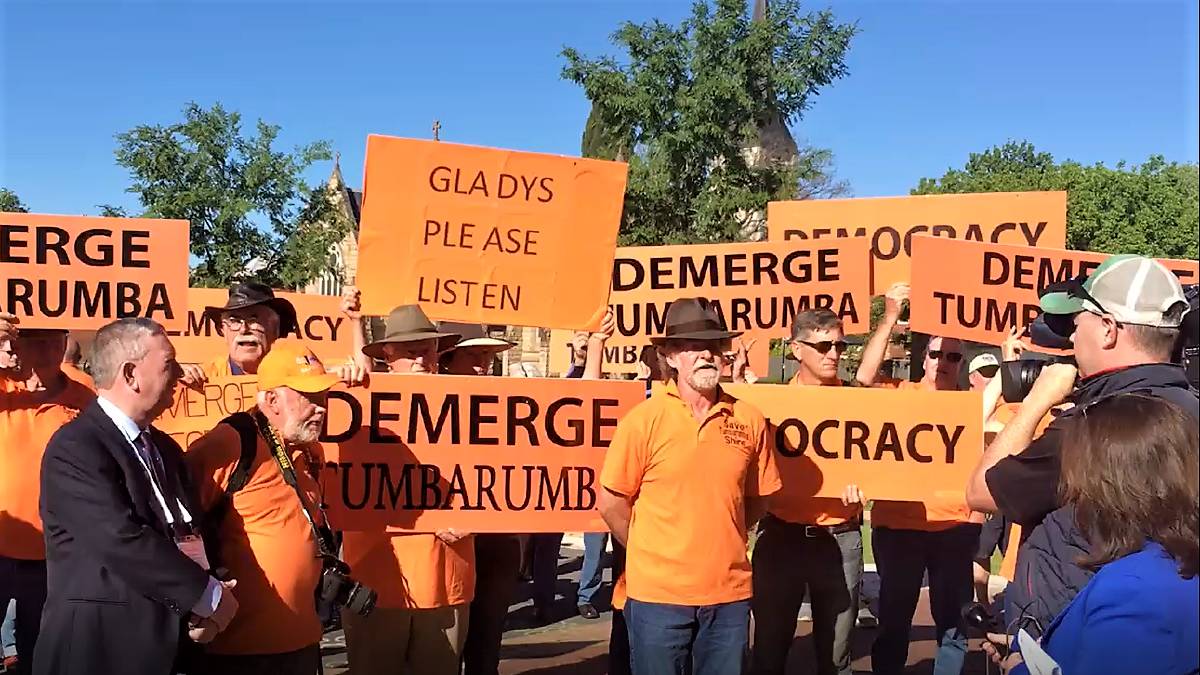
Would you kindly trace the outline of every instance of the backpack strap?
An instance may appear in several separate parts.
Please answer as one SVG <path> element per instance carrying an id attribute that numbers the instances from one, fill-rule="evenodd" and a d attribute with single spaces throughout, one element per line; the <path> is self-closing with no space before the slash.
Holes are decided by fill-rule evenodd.
<path id="1" fill-rule="evenodd" d="M 212 508 L 204 514 L 202 530 L 207 555 L 211 565 L 219 578 L 223 578 L 221 573 L 226 571 L 220 565 L 220 553 L 218 545 L 220 526 L 232 502 L 232 496 L 243 488 L 248 481 L 257 448 L 257 428 L 251 413 L 241 412 L 229 416 L 221 421 L 235 429 L 239 434 L 241 450 L 238 461 L 230 476 L 224 491 Z"/>

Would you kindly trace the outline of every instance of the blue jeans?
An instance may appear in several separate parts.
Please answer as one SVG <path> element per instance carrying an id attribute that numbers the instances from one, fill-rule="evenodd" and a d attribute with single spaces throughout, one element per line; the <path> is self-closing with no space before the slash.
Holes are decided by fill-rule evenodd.
<path id="1" fill-rule="evenodd" d="M 591 603 L 592 599 L 602 584 L 603 574 L 603 556 L 608 543 L 609 533 L 604 532 L 600 533 L 584 533 L 584 553 L 577 597 L 577 605 Z"/>
<path id="2" fill-rule="evenodd" d="M 930 606 L 939 643 L 933 670 L 934 675 L 958 675 L 962 671 L 967 649 L 966 628 L 961 618 L 961 608 L 973 599 L 972 563 L 977 549 L 981 527 L 977 524 L 962 524 L 943 531 L 932 532 L 875 527 L 872 533 L 874 554 L 880 579 L 879 624 L 877 637 L 872 647 L 872 668 L 875 675 L 898 675 L 903 672 L 907 660 L 911 627 L 924 575 L 928 570 Z"/>
<path id="3" fill-rule="evenodd" d="M 642 602 L 629 598 L 624 609 L 624 617 L 628 627 L 633 675 L 741 675 L 748 645 L 750 600 L 704 606 L 686 606 Z"/>

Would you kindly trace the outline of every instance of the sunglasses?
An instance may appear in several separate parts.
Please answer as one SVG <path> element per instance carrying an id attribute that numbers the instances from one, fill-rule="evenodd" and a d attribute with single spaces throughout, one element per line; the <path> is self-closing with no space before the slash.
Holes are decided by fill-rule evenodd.
<path id="1" fill-rule="evenodd" d="M 845 351 L 848 343 L 844 340 L 834 341 L 827 340 L 814 342 L 812 341 L 796 340 L 800 343 L 809 346 L 823 355 L 833 349 L 840 353 Z"/>
<path id="2" fill-rule="evenodd" d="M 986 378 L 993 378 L 998 372 L 1000 366 L 992 365 L 988 365 L 975 369 L 977 373 Z"/>
<path id="3" fill-rule="evenodd" d="M 1111 314 L 1103 305 L 1088 292 L 1084 285 L 1087 276 L 1078 276 L 1068 282 L 1065 290 L 1068 296 L 1077 299 L 1091 303 L 1101 314 Z"/>
<path id="4" fill-rule="evenodd" d="M 963 357 L 962 353 L 954 352 L 947 352 L 940 350 L 933 350 L 928 352 L 929 358 L 937 360 L 944 359 L 950 363 L 957 363 L 961 361 Z"/>

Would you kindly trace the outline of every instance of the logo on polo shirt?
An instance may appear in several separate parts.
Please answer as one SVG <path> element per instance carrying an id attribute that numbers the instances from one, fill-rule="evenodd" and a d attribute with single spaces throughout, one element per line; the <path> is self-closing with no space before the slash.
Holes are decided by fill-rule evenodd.
<path id="1" fill-rule="evenodd" d="M 731 418 L 725 418 L 723 425 L 722 432 L 724 439 L 727 444 L 732 446 L 751 447 L 753 444 L 749 426 Z"/>

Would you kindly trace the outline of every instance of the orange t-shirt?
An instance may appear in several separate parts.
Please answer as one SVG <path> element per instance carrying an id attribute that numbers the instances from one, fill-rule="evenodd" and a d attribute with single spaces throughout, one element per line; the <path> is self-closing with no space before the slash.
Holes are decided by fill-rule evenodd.
<path id="1" fill-rule="evenodd" d="M 285 482 L 280 469 L 261 435 L 245 487 L 235 493 L 219 529 L 221 563 L 238 582 L 234 593 L 239 603 L 239 610 L 227 629 L 208 646 L 212 652 L 220 654 L 279 654 L 318 644 L 323 629 L 315 609 L 314 596 L 322 568 L 316 539 L 303 513 L 295 490 Z M 198 486 L 202 508 L 207 511 L 214 506 L 225 488 L 242 452 L 240 438 L 233 426 L 221 424 L 189 446 L 184 458 Z M 307 453 L 297 449 L 290 453 L 297 479 L 311 511 L 320 500 L 319 487 L 310 474 Z M 320 446 L 313 446 L 314 461 L 320 462 Z"/>
<path id="2" fill-rule="evenodd" d="M 475 553 L 473 537 L 466 537 L 449 546 L 432 534 L 348 531 L 343 534 L 343 558 L 351 568 L 351 575 L 358 581 L 378 591 L 377 606 L 396 609 L 426 609 L 451 606 L 467 603 L 473 599 L 475 588 Z"/>
<path id="3" fill-rule="evenodd" d="M 965 501 L 965 490 L 937 492 L 922 502 L 908 502 L 877 500 L 873 502 L 871 513 L 871 527 L 928 531 L 941 531 L 970 521 L 971 512 Z M 933 386 L 923 382 L 885 380 L 875 385 L 880 388 L 890 388 L 900 390 L 934 390 Z"/>
<path id="4" fill-rule="evenodd" d="M 628 596 L 640 601 L 697 606 L 745 600 L 752 595 L 751 567 L 747 558 L 746 497 L 767 497 L 781 488 L 767 423 L 760 410 L 723 392 L 704 420 L 698 422 L 672 382 L 628 413 L 617 425 L 599 480 L 607 490 L 631 497 L 633 501 L 625 576 Z"/>
<path id="5" fill-rule="evenodd" d="M 95 399 L 95 394 L 89 389 L 69 378 L 61 391 L 49 401 L 36 392 L 26 392 L 24 383 L 0 378 L 0 556 L 25 560 L 45 560 L 45 553 L 42 522 L 39 513 L 41 460 L 50 439 L 62 426 L 75 418 L 80 411 Z"/>
<path id="6" fill-rule="evenodd" d="M 843 524 L 861 518 L 861 507 L 856 505 L 844 506 L 840 499 L 799 496 L 789 490 L 787 460 L 776 458 L 782 480 L 782 488 L 770 497 L 770 513 L 783 520 L 798 524 L 830 526 Z M 796 386 L 843 386 L 839 379 L 827 385 L 805 385 L 800 382 L 800 376 L 798 372 L 788 384 Z"/>
<path id="7" fill-rule="evenodd" d="M 222 355 L 202 365 L 202 370 L 209 379 L 232 376 L 232 371 L 228 355 Z"/>

